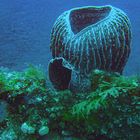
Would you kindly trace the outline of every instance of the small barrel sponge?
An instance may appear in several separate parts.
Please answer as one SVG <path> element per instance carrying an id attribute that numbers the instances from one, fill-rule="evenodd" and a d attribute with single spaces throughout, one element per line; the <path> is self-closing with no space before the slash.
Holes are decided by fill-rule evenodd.
<path id="1" fill-rule="evenodd" d="M 78 84 L 80 88 L 84 86 L 82 83 L 87 83 L 87 80 L 82 80 L 89 78 L 88 75 L 90 75 L 91 71 L 95 69 L 99 69 L 104 70 L 110 72 L 115 72 L 122 73 L 128 59 L 130 53 L 131 33 L 130 22 L 126 14 L 121 10 L 112 6 L 109 5 L 105 6 L 97 6 L 99 7 L 92 6 L 77 8 L 72 9 L 61 14 L 56 21 L 53 27 L 51 35 L 51 43 L 50 45 L 52 52 L 53 59 L 50 63 L 49 68 L 50 81 L 55 81 L 56 84 L 58 78 L 60 82 L 62 76 L 56 75 L 56 69 L 53 65 L 53 61 L 61 61 L 62 66 L 72 71 L 71 75 L 69 87 L 79 88 L 74 84 Z M 59 73 L 59 68 L 57 68 L 57 73 Z M 88 88 L 84 87 L 85 91 Z M 57 77 L 56 79 L 51 77 Z M 54 75 L 55 72 L 55 76 Z"/>

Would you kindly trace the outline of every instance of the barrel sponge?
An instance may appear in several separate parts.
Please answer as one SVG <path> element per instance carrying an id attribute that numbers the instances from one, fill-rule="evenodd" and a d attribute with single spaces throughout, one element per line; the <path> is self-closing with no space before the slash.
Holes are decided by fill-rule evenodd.
<path id="1" fill-rule="evenodd" d="M 58 58 L 63 58 L 64 62 L 63 66 L 76 72 L 83 75 L 88 75 L 91 71 L 95 69 L 99 69 L 111 72 L 115 72 L 122 73 L 128 59 L 130 53 L 131 33 L 130 23 L 129 19 L 125 13 L 121 10 L 110 5 L 105 6 L 88 6 L 79 8 L 75 8 L 65 12 L 60 15 L 56 21 L 52 29 L 51 36 L 51 41 L 50 46 L 52 53 L 53 59 Z"/>

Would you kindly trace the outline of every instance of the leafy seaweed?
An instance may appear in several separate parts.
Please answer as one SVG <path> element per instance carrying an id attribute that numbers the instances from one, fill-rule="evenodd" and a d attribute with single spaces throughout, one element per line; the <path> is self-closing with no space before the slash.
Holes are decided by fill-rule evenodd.
<path id="1" fill-rule="evenodd" d="M 10 94 L 10 96 L 16 96 L 20 94 L 28 94 L 38 92 L 45 92 L 46 90 L 45 88 L 46 76 L 44 72 L 40 67 L 30 66 L 29 68 L 22 72 L 14 72 L 6 71 L 6 72 L 2 70 L 0 72 L 0 78 L 1 92 L 0 94 Z"/>
<path id="2" fill-rule="evenodd" d="M 41 67 L 31 66 L 25 70 L 21 72 L 16 72 L 5 69 L 0 69 L 0 100 L 7 102 L 8 108 L 8 116 L 4 121 L 0 123 L 0 138 L 9 133 L 14 133 L 16 139 L 41 139 L 42 136 L 39 135 L 39 130 L 42 128 L 49 128 L 49 134 L 46 134 L 48 138 L 53 138 L 54 132 L 56 137 L 59 137 L 59 139 L 63 139 L 63 137 L 78 137 L 80 140 L 85 139 L 129 139 L 140 139 L 139 129 L 140 131 L 140 83 L 138 77 L 125 77 L 116 73 L 109 73 L 104 71 L 96 70 L 91 74 L 92 89 L 90 93 L 73 93 L 68 90 L 62 91 L 56 91 L 50 86 L 44 71 Z M 35 130 L 34 134 L 25 133 L 21 131 L 21 127 L 23 124 L 27 124 Z"/>

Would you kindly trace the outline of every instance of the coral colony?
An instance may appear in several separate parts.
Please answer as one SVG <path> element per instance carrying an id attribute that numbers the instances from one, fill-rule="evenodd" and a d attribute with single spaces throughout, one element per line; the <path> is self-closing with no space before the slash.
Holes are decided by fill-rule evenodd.
<path id="1" fill-rule="evenodd" d="M 136 140 L 140 139 L 140 76 L 126 77 L 121 75 L 129 56 L 130 50 L 131 35 L 130 22 L 126 14 L 121 10 L 111 6 L 100 6 L 96 7 L 91 6 L 72 9 L 61 14 L 56 21 L 53 27 L 51 35 L 51 50 L 53 58 L 49 64 L 49 78 L 47 76 L 42 68 L 38 66 L 32 66 L 21 72 L 11 71 L 5 68 L 0 67 L 0 140 L 51 140 L 65 140 L 69 139 L 74 140 L 97 140 L 101 139 L 114 140 L 124 140 L 122 139 Z"/>

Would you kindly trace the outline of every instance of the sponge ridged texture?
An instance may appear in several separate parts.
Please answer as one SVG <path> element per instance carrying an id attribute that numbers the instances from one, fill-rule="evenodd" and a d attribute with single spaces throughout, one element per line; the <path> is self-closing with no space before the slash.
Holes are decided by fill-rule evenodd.
<path id="1" fill-rule="evenodd" d="M 59 16 L 54 25 L 52 30 L 51 37 L 51 43 L 50 48 L 51 46 L 52 54 L 53 58 L 62 57 L 72 66 L 74 70 L 84 74 L 88 74 L 94 69 L 100 69 L 108 71 L 118 72 L 121 73 L 128 59 L 130 52 L 131 35 L 130 22 L 127 16 L 124 12 L 119 9 L 110 6 L 94 7 L 84 7 L 80 8 L 72 9 L 63 13 L 63 14 Z M 99 19 L 96 22 L 95 19 L 97 18 Z M 92 15 L 92 10 L 94 11 Z M 96 13 L 97 10 L 97 15 Z M 99 16 L 101 17 L 96 17 Z M 80 24 L 81 21 L 81 26 Z M 79 29 L 78 27 L 79 24 Z"/>

